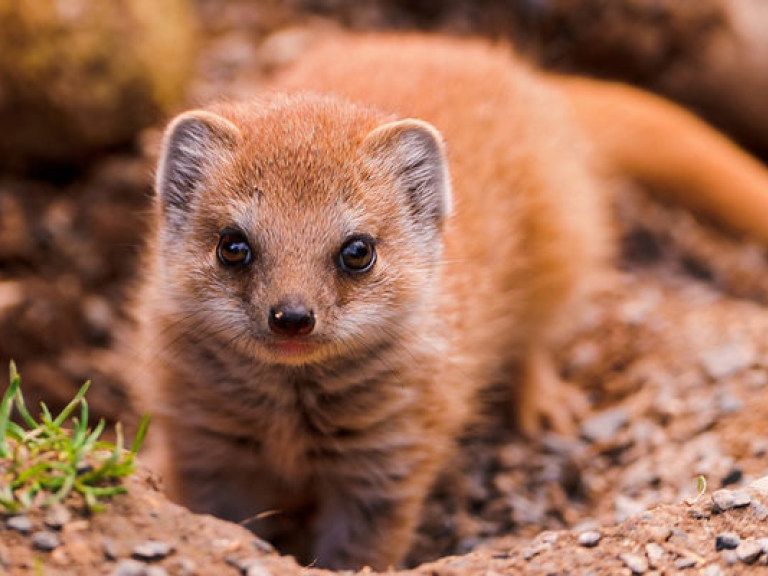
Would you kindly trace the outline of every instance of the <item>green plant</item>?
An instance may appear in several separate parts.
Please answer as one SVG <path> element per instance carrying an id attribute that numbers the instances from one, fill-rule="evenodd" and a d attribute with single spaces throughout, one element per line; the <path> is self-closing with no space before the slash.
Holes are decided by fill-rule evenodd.
<path id="1" fill-rule="evenodd" d="M 61 413 L 54 417 L 43 402 L 39 422 L 30 415 L 21 392 L 21 379 L 13 362 L 10 363 L 10 384 L 0 403 L 0 509 L 12 513 L 40 504 L 44 506 L 61 501 L 74 491 L 82 495 L 88 508 L 95 511 L 101 509 L 100 499 L 127 491 L 119 480 L 133 473 L 135 466 L 134 459 L 145 438 L 149 422 L 148 417 L 143 417 L 130 450 L 124 450 L 122 428 L 119 422 L 115 427 L 116 439 L 114 443 L 98 440 L 106 425 L 102 418 L 93 430 L 88 427 L 88 405 L 84 397 L 91 382 L 86 382 Z M 18 424 L 11 419 L 14 406 L 20 417 L 23 425 Z M 79 416 L 69 417 L 79 406 Z M 63 427 L 69 418 L 71 422 L 71 429 Z"/>
<path id="2" fill-rule="evenodd" d="M 708 485 L 705 475 L 698 475 L 696 481 L 696 495 L 692 497 L 685 498 L 684 501 L 687 505 L 692 506 L 695 504 L 706 494 Z"/>

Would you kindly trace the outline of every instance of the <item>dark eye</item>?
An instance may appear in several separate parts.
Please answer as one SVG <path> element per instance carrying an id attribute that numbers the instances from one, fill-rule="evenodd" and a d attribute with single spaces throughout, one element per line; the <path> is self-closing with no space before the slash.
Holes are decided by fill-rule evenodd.
<path id="1" fill-rule="evenodd" d="M 220 262 L 226 266 L 245 265 L 249 264 L 252 259 L 252 250 L 243 233 L 237 231 L 225 229 L 220 234 L 219 241 L 217 247 L 217 256 Z"/>
<path id="2" fill-rule="evenodd" d="M 350 238 L 343 244 L 339 253 L 339 266 L 343 271 L 351 273 L 361 273 L 370 270 L 376 261 L 376 253 L 373 239 L 366 236 L 355 236 Z"/>

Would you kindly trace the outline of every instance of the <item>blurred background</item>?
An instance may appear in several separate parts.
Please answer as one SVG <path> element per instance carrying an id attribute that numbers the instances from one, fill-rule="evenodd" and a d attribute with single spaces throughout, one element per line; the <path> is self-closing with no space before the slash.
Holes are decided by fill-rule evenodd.
<path id="1" fill-rule="evenodd" d="M 127 323 L 126 305 L 138 273 L 138 257 L 147 222 L 153 170 L 164 123 L 174 113 L 219 98 L 249 98 L 321 36 L 344 30 L 415 29 L 449 34 L 482 36 L 510 43 L 536 64 L 555 70 L 624 80 L 674 98 L 714 124 L 764 160 L 768 160 L 768 3 L 763 0 L 335 0 L 123 0 L 119 2 L 84 0 L 0 0 L 0 370 L 11 358 L 18 362 L 28 399 L 61 407 L 85 379 L 95 380 L 89 394 L 93 412 L 110 420 L 130 419 L 120 381 L 119 358 L 111 351 Z M 630 197 L 616 209 L 624 230 L 626 261 L 660 267 L 671 252 L 682 275 L 711 283 L 740 298 L 768 302 L 763 252 L 696 232 L 681 237 L 674 230 L 689 230 L 687 216 L 659 212 L 659 208 Z M 619 333 L 605 348 L 614 352 L 603 367 L 629 363 L 627 333 Z M 572 354 L 578 360 L 590 346 L 575 343 Z M 567 508 L 560 508 L 558 522 L 569 522 Z M 581 371 L 584 381 L 599 369 Z M 682 248 L 667 248 L 674 239 Z M 564 475 L 560 484 L 574 481 Z"/>

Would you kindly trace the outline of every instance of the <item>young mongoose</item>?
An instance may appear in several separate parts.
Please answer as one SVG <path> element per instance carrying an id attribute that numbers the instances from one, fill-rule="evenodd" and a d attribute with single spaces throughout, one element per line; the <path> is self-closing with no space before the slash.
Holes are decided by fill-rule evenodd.
<path id="1" fill-rule="evenodd" d="M 194 509 L 237 521 L 272 511 L 254 523 L 257 531 L 304 561 L 335 569 L 398 565 L 406 552 L 424 498 L 472 413 L 478 391 L 491 383 L 509 381 L 522 429 L 534 434 L 542 419 L 565 431 L 584 403 L 559 377 L 550 358 L 549 343 L 568 319 L 612 245 L 600 175 L 606 167 L 638 177 L 768 240 L 768 176 L 760 165 L 692 116 L 661 100 L 627 88 L 583 80 L 550 77 L 529 69 L 506 50 L 478 42 L 408 36 L 346 38 L 313 50 L 277 84 L 280 89 L 246 103 L 222 104 L 180 115 L 167 129 L 157 175 L 154 230 L 148 244 L 147 272 L 138 300 L 140 362 L 134 393 L 141 410 L 154 412 L 153 463 L 165 476 L 172 497 Z M 678 150 L 677 140 L 694 149 Z"/>

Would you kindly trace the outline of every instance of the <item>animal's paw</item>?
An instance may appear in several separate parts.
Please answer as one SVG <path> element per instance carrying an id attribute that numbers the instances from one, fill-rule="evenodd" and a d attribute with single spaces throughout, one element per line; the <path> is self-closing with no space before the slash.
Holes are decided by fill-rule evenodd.
<path id="1" fill-rule="evenodd" d="M 585 393 L 575 385 L 562 379 L 555 369 L 552 358 L 547 351 L 539 350 L 532 353 L 526 361 L 523 380 L 516 408 L 520 431 L 529 438 L 538 437 L 546 428 L 559 434 L 572 437 L 577 434 L 580 420 L 586 415 L 589 409 L 589 402 Z"/>

